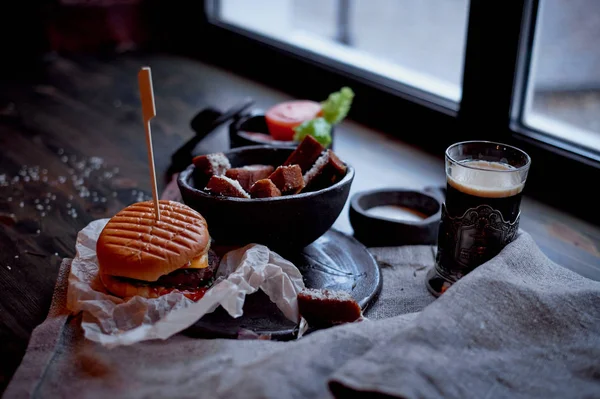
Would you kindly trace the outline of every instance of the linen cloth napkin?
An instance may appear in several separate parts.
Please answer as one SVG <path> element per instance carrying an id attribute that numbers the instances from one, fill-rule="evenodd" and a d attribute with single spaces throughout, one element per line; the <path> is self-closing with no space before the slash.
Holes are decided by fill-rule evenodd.
<path id="1" fill-rule="evenodd" d="M 84 339 L 79 324 L 80 318 L 65 315 L 64 302 L 68 270 L 61 270 L 48 319 L 34 330 L 26 355 L 4 394 L 5 398 L 34 397 L 144 398 L 148 397 L 243 398 L 323 398 L 355 396 L 357 392 L 383 397 L 424 398 L 489 398 L 506 397 L 583 398 L 600 397 L 600 283 L 584 278 L 548 260 L 539 250 L 529 235 L 523 233 L 501 253 L 461 280 L 435 301 L 424 287 L 425 270 L 434 263 L 433 248 L 428 246 L 370 249 L 382 266 L 383 286 L 380 297 L 367 314 L 369 320 L 318 331 L 293 342 L 275 342 L 258 340 L 194 339 L 180 334 L 166 341 L 149 341 L 131 346 L 108 349 Z"/>

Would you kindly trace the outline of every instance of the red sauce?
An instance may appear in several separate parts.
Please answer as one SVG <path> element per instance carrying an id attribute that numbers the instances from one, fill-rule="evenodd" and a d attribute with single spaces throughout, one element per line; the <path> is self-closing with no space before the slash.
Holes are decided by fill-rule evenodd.
<path id="1" fill-rule="evenodd" d="M 184 296 L 191 300 L 196 301 L 200 300 L 205 294 L 208 289 L 206 288 L 201 288 L 196 290 L 190 291 L 184 291 L 182 292 Z"/>
<path id="2" fill-rule="evenodd" d="M 272 136 L 269 135 L 264 133 L 240 131 L 239 135 L 245 138 L 260 142 L 266 142 L 264 143 L 275 141 Z"/>
<path id="3" fill-rule="evenodd" d="M 203 288 L 199 288 L 195 290 L 181 290 L 174 288 L 165 288 L 161 289 L 155 288 L 154 291 L 156 294 L 160 296 L 168 294 L 171 292 L 181 292 L 184 296 L 193 301 L 197 301 L 201 299 L 205 294 L 208 288 L 204 287 Z"/>

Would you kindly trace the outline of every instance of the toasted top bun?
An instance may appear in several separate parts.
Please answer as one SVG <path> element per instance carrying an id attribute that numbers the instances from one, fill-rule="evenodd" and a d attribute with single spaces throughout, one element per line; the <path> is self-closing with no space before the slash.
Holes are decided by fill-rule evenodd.
<path id="1" fill-rule="evenodd" d="M 186 266 L 195 258 L 202 257 L 208 252 L 210 239 L 205 219 L 198 212 L 179 202 L 159 200 L 160 221 L 156 221 L 154 215 L 154 206 L 152 201 L 136 203 L 125 208 L 112 217 L 101 233 L 97 242 L 97 255 L 100 273 L 115 276 L 125 277 L 147 281 L 155 281 L 161 276 Z"/>

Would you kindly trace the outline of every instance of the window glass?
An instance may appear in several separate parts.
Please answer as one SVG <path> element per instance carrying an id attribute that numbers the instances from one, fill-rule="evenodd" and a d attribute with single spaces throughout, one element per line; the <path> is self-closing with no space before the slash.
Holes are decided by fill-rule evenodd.
<path id="1" fill-rule="evenodd" d="M 228 0 L 221 0 L 219 4 L 220 16 L 222 21 L 269 37 L 321 56 L 329 60 L 427 91 L 458 102 L 461 97 L 462 75 L 468 7 L 468 0 Z"/>
<path id="2" fill-rule="evenodd" d="M 600 151 L 600 0 L 540 0 L 524 113 L 524 123 L 528 126 L 577 145 L 596 151 Z"/>

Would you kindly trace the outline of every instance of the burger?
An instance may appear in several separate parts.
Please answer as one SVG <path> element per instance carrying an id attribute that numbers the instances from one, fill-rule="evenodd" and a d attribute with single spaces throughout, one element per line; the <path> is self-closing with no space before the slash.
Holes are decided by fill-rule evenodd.
<path id="1" fill-rule="evenodd" d="M 210 249 L 210 238 L 206 222 L 202 215 L 189 207 L 178 202 L 161 200 L 159 204 L 160 221 L 155 218 L 154 203 L 150 201 L 135 203 L 125 208 L 112 217 L 101 232 L 96 246 L 100 278 L 107 291 L 120 298 L 139 296 L 147 298 L 156 298 L 177 290 L 192 300 L 200 299 L 213 282 L 218 265 L 218 259 Z"/>

